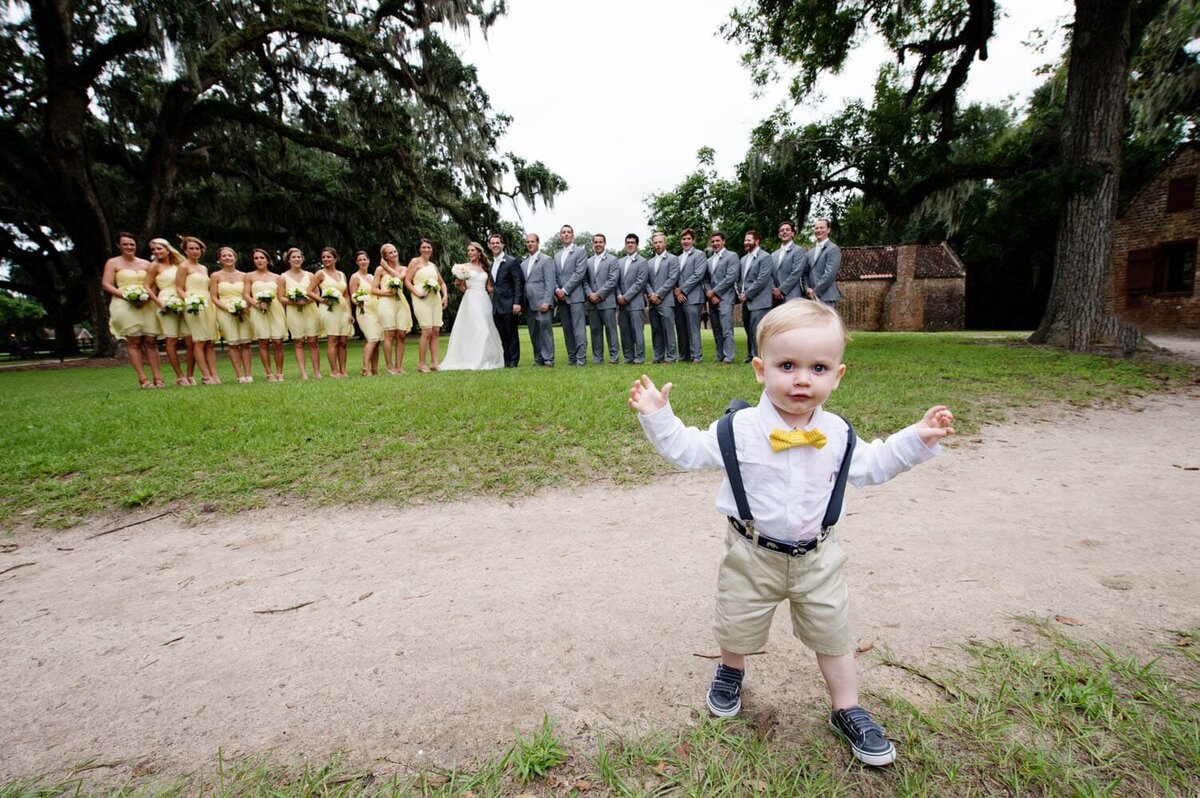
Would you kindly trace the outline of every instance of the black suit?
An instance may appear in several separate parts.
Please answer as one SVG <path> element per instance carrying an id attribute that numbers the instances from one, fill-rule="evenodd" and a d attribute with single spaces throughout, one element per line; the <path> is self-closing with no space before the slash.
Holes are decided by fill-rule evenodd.
<path id="1" fill-rule="evenodd" d="M 524 279 L 519 260 L 505 253 L 501 253 L 498 266 L 494 259 L 489 271 L 493 278 L 492 305 L 494 322 L 503 343 L 505 367 L 515 367 L 519 364 L 520 352 L 517 317 L 513 312 L 513 304 L 523 304 L 525 292 Z"/>

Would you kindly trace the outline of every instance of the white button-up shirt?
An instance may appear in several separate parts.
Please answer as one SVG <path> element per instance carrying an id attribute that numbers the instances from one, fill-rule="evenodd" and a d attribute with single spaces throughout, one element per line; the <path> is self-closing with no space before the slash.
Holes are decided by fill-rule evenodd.
<path id="1" fill-rule="evenodd" d="M 847 443 L 846 422 L 818 407 L 806 429 L 819 429 L 828 438 L 825 447 L 799 446 L 774 453 L 768 439 L 773 428 L 790 429 L 763 391 L 758 405 L 738 412 L 733 420 L 738 461 L 750 508 L 757 530 L 770 537 L 787 543 L 817 538 Z M 676 466 L 685 469 L 724 468 L 714 421 L 707 430 L 684 426 L 669 405 L 650 415 L 637 415 L 644 432 L 657 451 Z M 940 453 L 940 444 L 927 448 L 913 425 L 879 441 L 857 441 L 847 481 L 857 487 L 884 482 Z M 738 517 L 737 505 L 727 475 L 717 493 L 715 506 L 722 515 Z"/>

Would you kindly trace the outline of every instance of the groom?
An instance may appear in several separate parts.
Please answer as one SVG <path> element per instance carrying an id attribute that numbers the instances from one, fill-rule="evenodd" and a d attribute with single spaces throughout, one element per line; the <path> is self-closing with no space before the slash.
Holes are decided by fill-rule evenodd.
<path id="1" fill-rule="evenodd" d="M 501 235 L 493 234 L 488 238 L 488 245 L 494 257 L 490 272 L 493 284 L 491 294 L 493 320 L 502 341 L 505 367 L 511 368 L 519 365 L 520 351 L 517 317 L 521 310 L 521 302 L 524 297 L 524 278 L 519 261 L 504 252 L 504 244 Z"/>

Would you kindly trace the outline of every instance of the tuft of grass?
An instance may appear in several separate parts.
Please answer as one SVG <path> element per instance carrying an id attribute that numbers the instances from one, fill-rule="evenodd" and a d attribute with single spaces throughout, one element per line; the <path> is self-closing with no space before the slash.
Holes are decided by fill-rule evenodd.
<path id="1" fill-rule="evenodd" d="M 223 386 L 138 391 L 129 366 L 0 373 L 0 428 L 5 429 L 5 457 L 0 460 L 0 531 L 26 525 L 68 527 L 93 514 L 117 509 L 177 506 L 184 514 L 200 508 L 232 512 L 298 499 L 313 505 L 345 505 L 371 501 L 410 506 L 457 497 L 463 485 L 491 495 L 522 496 L 550 485 L 637 484 L 673 468 L 651 450 L 626 404 L 629 384 L 643 372 L 675 384 L 671 402 L 685 423 L 706 427 L 735 396 L 755 402 L 761 391 L 749 366 L 718 368 L 712 361 L 711 338 L 705 337 L 707 365 L 619 366 L 455 372 L 300 383 L 289 353 L 286 383 L 236 384 L 222 356 Z M 828 406 L 851 419 L 864 438 L 885 435 L 910 423 L 936 402 L 952 406 L 960 435 L 1044 402 L 1086 405 L 1200 382 L 1200 368 L 1071 355 L 1021 344 L 1013 337 L 930 334 L 856 333 L 845 355 L 849 370 Z M 418 478 L 434 468 L 437 479 Z M 354 345 L 351 365 L 362 356 Z"/>
<path id="2" fill-rule="evenodd" d="M 517 782 L 524 783 L 547 776 L 551 770 L 565 762 L 569 757 L 567 750 L 555 735 L 552 722 L 548 716 L 544 716 L 541 727 L 530 733 L 527 737 L 517 733 L 515 743 L 507 755 L 507 761 Z"/>

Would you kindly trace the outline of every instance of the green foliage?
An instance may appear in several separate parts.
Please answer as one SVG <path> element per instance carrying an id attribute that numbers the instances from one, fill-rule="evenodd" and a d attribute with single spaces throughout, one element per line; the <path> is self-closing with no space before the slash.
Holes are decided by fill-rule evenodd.
<path id="1" fill-rule="evenodd" d="M 554 768 L 560 765 L 569 758 L 568 752 L 555 735 L 552 723 L 548 716 L 544 716 L 541 727 L 531 733 L 526 737 L 517 732 L 515 744 L 508 753 L 507 760 L 516 782 L 523 783 L 544 777 Z"/>
<path id="2" fill-rule="evenodd" d="M 0 290 L 0 336 L 7 340 L 11 338 L 24 339 L 35 337 L 46 314 L 44 308 L 36 301 Z"/>

